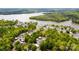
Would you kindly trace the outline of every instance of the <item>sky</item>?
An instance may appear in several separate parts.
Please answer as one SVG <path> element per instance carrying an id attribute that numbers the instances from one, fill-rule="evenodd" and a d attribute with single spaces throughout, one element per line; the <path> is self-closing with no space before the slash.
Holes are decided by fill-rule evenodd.
<path id="1" fill-rule="evenodd" d="M 0 8 L 74 8 L 72 7 L 77 8 L 79 7 L 79 0 L 0 0 Z"/>

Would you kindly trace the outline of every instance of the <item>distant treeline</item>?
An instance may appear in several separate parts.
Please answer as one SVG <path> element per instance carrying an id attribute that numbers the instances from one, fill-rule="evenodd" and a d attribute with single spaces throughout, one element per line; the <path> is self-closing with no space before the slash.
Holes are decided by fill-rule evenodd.
<path id="1" fill-rule="evenodd" d="M 79 10 L 78 8 L 0 8 L 0 14 L 4 15 L 13 14 L 24 14 L 28 13 L 41 12 L 55 12 L 56 11 L 61 12 L 71 10 Z"/>

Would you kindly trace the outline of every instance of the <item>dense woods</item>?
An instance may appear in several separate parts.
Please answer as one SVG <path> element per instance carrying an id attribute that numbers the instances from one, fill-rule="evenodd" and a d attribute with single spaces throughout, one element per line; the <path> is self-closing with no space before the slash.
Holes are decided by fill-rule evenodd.
<path id="1" fill-rule="evenodd" d="M 24 25 L 20 24 L 22 23 L 19 24 L 18 24 L 19 22 L 18 21 L 14 21 L 0 20 L 0 25 L 1 23 L 0 28 L 0 51 L 15 51 L 13 50 L 20 51 L 41 51 L 39 50 L 44 51 L 79 51 L 79 40 L 73 37 L 73 35 L 74 33 L 79 32 L 79 30 L 75 30 L 75 29 L 68 26 L 63 26 L 53 25 L 49 26 L 50 25 L 43 26 L 38 28 L 40 29 L 37 29 L 37 23 L 31 23 L 33 22 L 27 23 L 23 23 Z M 24 26 L 25 24 L 27 26 Z M 72 32 L 73 34 L 71 34 Z M 25 34 L 22 34 L 23 33 Z"/>

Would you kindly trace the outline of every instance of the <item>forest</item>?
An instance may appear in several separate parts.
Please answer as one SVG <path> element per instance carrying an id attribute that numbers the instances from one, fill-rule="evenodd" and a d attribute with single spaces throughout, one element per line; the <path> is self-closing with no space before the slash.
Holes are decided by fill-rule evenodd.
<path id="1" fill-rule="evenodd" d="M 3 20 L 4 19 L 0 20 L 0 51 L 79 51 L 79 40 L 78 38 L 74 38 L 73 35 L 74 33 L 79 32 L 79 30 L 75 30 L 74 28 L 67 26 L 50 25 L 47 25 L 37 28 L 37 24 L 39 23 L 33 22 L 28 22 L 22 23 L 16 20 L 17 21 L 13 21 Z"/>

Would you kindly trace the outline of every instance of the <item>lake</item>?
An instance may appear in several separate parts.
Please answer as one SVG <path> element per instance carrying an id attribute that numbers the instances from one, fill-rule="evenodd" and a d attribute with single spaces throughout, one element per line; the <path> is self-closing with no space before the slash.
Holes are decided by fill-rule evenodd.
<path id="1" fill-rule="evenodd" d="M 43 15 L 43 12 L 39 13 L 35 13 L 25 14 L 19 14 L 7 15 L 0 15 L 0 19 L 11 20 L 16 20 L 16 19 L 21 22 L 30 22 L 30 21 L 34 22 L 38 22 L 38 25 L 36 26 L 43 26 L 48 24 L 61 25 L 66 26 L 70 26 L 74 28 L 75 29 L 79 29 L 79 25 L 77 24 L 72 23 L 72 21 L 71 20 L 62 22 L 57 23 L 59 22 L 44 21 L 40 21 L 34 20 L 29 19 L 29 17 L 34 16 Z M 79 39 L 79 34 L 74 34 L 75 37 L 76 35 Z"/>
<path id="2" fill-rule="evenodd" d="M 76 29 L 79 29 L 79 25 L 72 23 L 71 19 L 70 21 L 58 22 L 60 23 L 56 22 L 46 21 L 41 21 L 33 20 L 29 19 L 29 17 L 34 16 L 43 15 L 43 12 L 40 13 L 36 13 L 24 14 L 19 14 L 7 15 L 0 15 L 0 19 L 11 20 L 16 20 L 16 19 L 21 22 L 28 22 L 33 21 L 34 22 L 38 22 L 38 26 L 41 26 L 49 24 L 61 25 L 66 26 L 70 26 Z"/>

